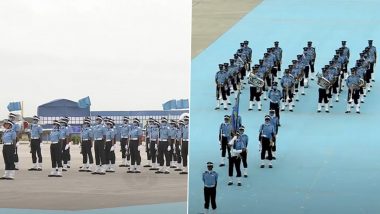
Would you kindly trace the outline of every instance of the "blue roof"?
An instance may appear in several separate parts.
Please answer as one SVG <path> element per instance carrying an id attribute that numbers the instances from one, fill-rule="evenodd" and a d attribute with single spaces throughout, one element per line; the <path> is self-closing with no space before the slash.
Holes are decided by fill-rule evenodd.
<path id="1" fill-rule="evenodd" d="M 90 114 L 90 108 L 80 108 L 78 107 L 78 103 L 70 100 L 64 99 L 58 99 L 38 106 L 37 113 L 38 116 L 50 117 L 63 116 L 76 117 L 80 117 L 89 116 Z"/>

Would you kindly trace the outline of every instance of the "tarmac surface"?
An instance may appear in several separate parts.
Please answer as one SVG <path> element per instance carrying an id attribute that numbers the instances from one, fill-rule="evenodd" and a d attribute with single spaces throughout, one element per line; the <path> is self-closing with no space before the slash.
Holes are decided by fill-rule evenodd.
<path id="1" fill-rule="evenodd" d="M 164 203 L 182 202 L 186 201 L 187 179 L 187 175 L 180 175 L 172 170 L 170 174 L 157 174 L 144 168 L 141 174 L 126 174 L 127 168 L 116 167 L 116 172 L 103 175 L 93 175 L 88 172 L 77 172 L 82 162 L 79 146 L 74 144 L 71 148 L 72 166 L 67 172 L 63 172 L 63 178 L 52 178 L 47 176 L 51 170 L 51 164 L 49 148 L 50 144 L 44 144 L 43 149 L 43 171 L 28 171 L 27 169 L 32 167 L 32 162 L 28 144 L 24 143 L 19 146 L 20 170 L 16 172 L 16 179 L 12 181 L 4 180 L 0 180 L 0 208 L 7 208 L 37 209 L 46 210 L 81 210 L 131 206 Z M 120 147 L 118 147 L 116 154 L 116 165 L 120 164 L 121 158 Z M 142 157 L 142 165 L 146 164 L 146 153 L 141 151 Z M 2 157 L 0 162 L 1 172 L 3 174 L 4 166 L 4 162 Z"/>
<path id="2" fill-rule="evenodd" d="M 192 58 L 196 57 L 199 54 L 243 17 L 256 6 L 262 2 L 262 0 L 193 0 L 192 3 Z"/>

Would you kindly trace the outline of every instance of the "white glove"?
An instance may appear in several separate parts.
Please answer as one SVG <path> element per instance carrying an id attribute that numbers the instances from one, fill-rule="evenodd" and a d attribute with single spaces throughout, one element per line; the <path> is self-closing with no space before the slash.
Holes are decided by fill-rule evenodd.
<path id="1" fill-rule="evenodd" d="M 115 150 L 115 146 L 112 146 L 110 149 L 111 152 Z"/>
<path id="2" fill-rule="evenodd" d="M 70 147 L 73 143 L 71 140 L 69 143 Z"/>
<path id="3" fill-rule="evenodd" d="M 259 144 L 259 152 L 261 152 L 262 148 L 262 146 L 260 142 Z"/>
<path id="4" fill-rule="evenodd" d="M 68 150 L 69 146 L 70 148 L 69 144 L 66 144 L 65 146 L 65 150 Z"/>
<path id="5" fill-rule="evenodd" d="M 157 144 L 155 144 L 155 150 L 159 149 L 158 148 Z"/>
<path id="6" fill-rule="evenodd" d="M 237 136 L 234 136 L 229 142 L 228 144 L 231 146 L 235 143 L 234 142 L 237 138 Z"/>
<path id="7" fill-rule="evenodd" d="M 142 141 L 142 145 L 146 145 L 146 142 L 144 141 Z"/>
<path id="8" fill-rule="evenodd" d="M 169 145 L 167 149 L 167 151 L 171 151 L 171 146 Z"/>
<path id="9" fill-rule="evenodd" d="M 138 146 L 138 151 L 141 151 L 143 148 L 143 146 L 141 145 Z"/>
<path id="10" fill-rule="evenodd" d="M 18 141 L 16 144 L 16 147 L 19 147 L 20 143 Z"/>
<path id="11" fill-rule="evenodd" d="M 148 149 L 150 149 L 150 143 L 147 145 Z"/>
<path id="12" fill-rule="evenodd" d="M 182 145 L 179 145 L 179 149 L 180 151 L 182 147 L 180 146 Z"/>
<path id="13" fill-rule="evenodd" d="M 127 151 L 128 149 L 128 145 L 126 143 L 125 148 Z"/>
<path id="14" fill-rule="evenodd" d="M 43 146 L 43 143 L 40 143 L 40 148 L 44 147 Z"/>

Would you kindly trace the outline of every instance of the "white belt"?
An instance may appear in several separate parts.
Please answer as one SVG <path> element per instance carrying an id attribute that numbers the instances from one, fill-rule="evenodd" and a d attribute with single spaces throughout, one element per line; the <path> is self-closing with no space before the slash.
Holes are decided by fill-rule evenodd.
<path id="1" fill-rule="evenodd" d="M 4 145 L 13 145 L 12 141 L 11 143 L 4 143 Z"/>
<path id="2" fill-rule="evenodd" d="M 51 144 L 57 144 L 59 142 L 51 142 Z"/>
<path id="3" fill-rule="evenodd" d="M 126 139 L 128 139 L 128 136 L 121 136 L 121 138 Z"/>
<path id="4" fill-rule="evenodd" d="M 203 185 L 208 188 L 212 188 L 216 186 L 214 185 L 207 186 L 209 185 L 207 185 Z"/>
<path id="5" fill-rule="evenodd" d="M 156 141 L 158 139 L 156 138 L 152 138 L 154 139 L 150 139 L 150 141 Z"/>
<path id="6" fill-rule="evenodd" d="M 81 139 L 84 141 L 88 141 L 90 139 Z"/>
<path id="7" fill-rule="evenodd" d="M 224 134 L 221 135 L 224 137 L 226 137 L 226 135 Z"/>
<path id="8" fill-rule="evenodd" d="M 182 141 L 189 141 L 189 139 L 182 139 Z"/>
<path id="9" fill-rule="evenodd" d="M 106 140 L 106 142 L 112 142 L 112 140 Z"/>
<path id="10" fill-rule="evenodd" d="M 60 140 L 66 140 L 66 138 L 60 138 Z"/>
<path id="11" fill-rule="evenodd" d="M 96 138 L 96 140 L 103 140 L 103 138 Z"/>
<path id="12" fill-rule="evenodd" d="M 138 138 L 130 138 L 130 140 L 138 140 Z"/>
<path id="13" fill-rule="evenodd" d="M 167 139 L 160 139 L 160 141 L 167 141 Z"/>
<path id="14" fill-rule="evenodd" d="M 40 137 L 33 137 L 30 139 L 40 139 Z"/>

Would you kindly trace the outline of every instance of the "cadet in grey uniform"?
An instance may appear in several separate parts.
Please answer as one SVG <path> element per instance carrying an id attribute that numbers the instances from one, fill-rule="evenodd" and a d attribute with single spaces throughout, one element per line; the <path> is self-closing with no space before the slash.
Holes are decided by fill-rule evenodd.
<path id="1" fill-rule="evenodd" d="M 125 116 L 123 119 L 123 124 L 119 127 L 120 133 L 120 142 L 122 157 L 122 163 L 118 166 L 121 167 L 129 167 L 130 165 L 129 160 L 130 162 L 130 155 L 128 142 L 129 140 L 129 132 L 131 128 L 131 124 L 129 122 L 129 117 Z"/>
<path id="2" fill-rule="evenodd" d="M 129 133 L 129 144 L 131 156 L 131 166 L 127 173 L 141 173 L 140 164 L 141 166 L 141 160 L 140 151 L 142 151 L 142 142 L 143 134 L 142 130 L 140 126 L 140 121 L 138 118 L 134 118 L 133 121 L 133 125 Z"/>
<path id="3" fill-rule="evenodd" d="M 176 135 L 176 143 L 175 147 L 176 151 L 176 155 L 177 159 L 176 158 L 177 164 L 177 169 L 176 167 L 175 171 L 182 171 L 182 160 L 181 147 L 182 133 L 184 125 L 184 121 L 183 120 L 179 120 L 178 123 L 178 127 Z"/>
<path id="4" fill-rule="evenodd" d="M 170 158 L 169 152 L 171 148 L 168 141 L 169 135 L 169 127 L 167 124 L 167 120 L 165 117 L 161 118 L 161 123 L 159 131 L 159 135 L 158 152 L 158 156 L 157 158 L 160 165 L 160 169 L 155 173 L 159 174 L 162 173 L 169 174 Z M 166 166 L 164 166 L 165 162 L 166 160 Z"/>
<path id="5" fill-rule="evenodd" d="M 104 154 L 105 152 L 105 164 L 101 166 L 104 167 L 106 172 L 115 172 L 115 147 L 115 141 L 116 133 L 114 129 L 114 121 L 111 119 L 106 122 L 106 129 L 105 146 L 104 150 L 105 148 Z"/>
<path id="6" fill-rule="evenodd" d="M 282 57 L 282 50 L 279 46 L 279 42 L 277 41 L 275 41 L 274 44 L 274 53 L 276 57 L 277 66 L 277 70 L 280 72 L 281 71 Z M 281 75 L 279 72 L 278 76 L 280 77 Z"/>
<path id="7" fill-rule="evenodd" d="M 93 133 L 94 142 L 94 146 L 95 160 L 96 166 L 93 170 L 92 174 L 105 174 L 104 170 L 103 172 L 101 166 L 105 164 L 105 156 L 104 151 L 105 143 L 106 129 L 104 125 L 102 123 L 103 119 L 101 116 L 97 116 L 95 122 L 96 120 L 96 124 L 92 127 Z"/>
<path id="8" fill-rule="evenodd" d="M 157 154 L 159 139 L 159 123 L 157 120 L 153 120 L 150 129 L 149 137 L 150 139 L 150 147 L 149 145 L 151 155 L 152 163 L 152 168 L 149 169 L 152 170 L 158 170 Z"/>
<path id="9" fill-rule="evenodd" d="M 202 175 L 202 180 L 204 184 L 204 198 L 205 202 L 204 206 L 205 212 L 203 212 L 208 214 L 210 201 L 211 201 L 211 206 L 213 211 L 216 213 L 216 207 L 217 209 L 216 200 L 216 192 L 218 177 L 218 173 L 216 173 L 213 169 L 213 163 L 211 162 L 207 162 L 207 170 Z"/>
<path id="10" fill-rule="evenodd" d="M 5 172 L 3 176 L 0 179 L 13 180 L 15 175 L 15 164 L 14 159 L 15 161 L 15 155 L 16 133 L 13 128 L 14 124 L 11 120 L 5 120 L 3 124 L 3 126 L 5 129 L 2 136 L 3 150 L 2 150 L 5 166 Z"/>
<path id="11" fill-rule="evenodd" d="M 16 117 L 17 115 L 13 113 L 9 113 L 9 120 L 12 121 L 13 125 L 12 128 L 16 133 L 15 154 L 14 152 L 15 157 L 14 158 L 15 170 L 18 170 L 18 166 L 19 160 L 18 154 L 19 140 L 21 129 L 20 125 L 16 123 Z"/>
<path id="12" fill-rule="evenodd" d="M 184 120 L 184 124 L 181 131 L 182 135 L 180 146 L 181 153 L 183 166 L 182 171 L 179 173 L 182 174 L 188 174 L 187 169 L 188 159 L 187 155 L 188 156 L 189 138 L 189 117 L 187 116 L 185 116 L 183 120 Z"/>
<path id="13" fill-rule="evenodd" d="M 60 125 L 59 121 L 55 120 L 53 122 L 53 128 L 50 133 L 49 137 L 50 143 L 51 141 L 50 149 L 50 153 L 52 165 L 52 170 L 48 177 L 62 177 L 62 150 L 62 145 L 60 139 L 61 134 Z M 58 167 L 58 172 L 57 170 Z"/>
<path id="14" fill-rule="evenodd" d="M 68 152 L 69 146 L 69 132 L 67 126 L 68 125 L 66 120 L 64 119 L 62 119 L 59 121 L 60 125 L 60 143 L 62 147 L 62 155 L 63 167 L 63 171 L 67 171 L 68 166 L 67 165 L 67 164 L 69 160 L 69 150 Z"/>
<path id="15" fill-rule="evenodd" d="M 144 128 L 145 130 L 145 145 L 147 156 L 148 163 L 145 165 L 143 166 L 146 167 L 152 167 L 151 163 L 152 155 L 150 149 L 150 139 L 151 131 L 153 120 L 153 118 L 149 118 Z"/>
<path id="16" fill-rule="evenodd" d="M 31 140 L 30 145 L 32 156 L 33 167 L 27 170 L 32 171 L 41 171 L 42 169 L 42 159 L 41 148 L 42 140 L 41 136 L 43 131 L 41 126 L 38 124 L 39 118 L 38 116 L 34 116 L 33 118 L 33 122 L 30 126 L 30 138 Z M 38 157 L 38 163 L 37 160 L 37 155 Z"/>
<path id="17" fill-rule="evenodd" d="M 82 163 L 83 163 L 79 170 L 81 172 L 90 172 L 93 167 L 93 158 L 91 149 L 93 144 L 93 132 L 91 126 L 90 128 L 91 120 L 89 119 L 85 119 L 82 126 L 81 135 L 81 151 L 83 159 Z"/>
<path id="18" fill-rule="evenodd" d="M 176 140 L 177 128 L 175 119 L 170 121 L 169 132 L 169 144 L 170 148 L 171 148 L 169 152 L 170 158 L 170 168 L 176 168 L 176 149 L 175 151 Z"/>

